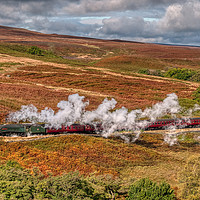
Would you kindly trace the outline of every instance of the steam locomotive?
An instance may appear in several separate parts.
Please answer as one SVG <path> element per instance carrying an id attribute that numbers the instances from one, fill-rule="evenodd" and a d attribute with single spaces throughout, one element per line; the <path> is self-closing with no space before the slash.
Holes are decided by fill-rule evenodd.
<path id="1" fill-rule="evenodd" d="M 54 128 L 45 128 L 45 124 L 3 124 L 5 125 L 0 125 L 0 136 L 12 136 L 10 135 L 26 136 L 29 134 L 33 135 L 40 134 L 44 135 L 46 134 L 50 134 L 71 133 L 83 133 L 88 134 L 102 132 L 103 128 L 101 124 L 91 125 L 93 124 L 87 124 L 83 125 L 79 124 L 73 124 L 69 126 L 62 126 L 62 127 L 58 129 Z M 148 130 L 168 129 L 168 128 L 172 127 L 181 128 L 196 127 L 200 127 L 200 118 L 190 118 L 186 119 L 160 119 L 153 122 L 148 122 L 148 125 L 145 127 L 141 127 L 141 129 Z"/>

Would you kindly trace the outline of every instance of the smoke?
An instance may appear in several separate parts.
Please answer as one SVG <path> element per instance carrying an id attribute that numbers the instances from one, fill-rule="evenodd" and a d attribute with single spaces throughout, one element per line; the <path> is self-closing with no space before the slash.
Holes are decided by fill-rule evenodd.
<path id="1" fill-rule="evenodd" d="M 173 93 L 167 95 L 166 99 L 156 104 L 151 107 L 144 110 L 139 109 L 128 112 L 127 108 L 123 107 L 119 109 L 115 109 L 117 102 L 115 99 L 108 100 L 107 98 L 100 104 L 96 110 L 90 111 L 86 111 L 86 106 L 90 105 L 88 101 L 84 101 L 85 97 L 78 94 L 74 94 L 69 96 L 67 101 L 62 101 L 57 104 L 58 109 L 59 108 L 58 112 L 56 112 L 50 108 L 46 108 L 39 113 L 38 110 L 34 105 L 22 106 L 20 110 L 9 115 L 9 121 L 15 122 L 19 122 L 21 121 L 25 122 L 40 123 L 45 123 L 46 127 L 50 127 L 59 128 L 63 125 L 70 125 L 74 123 L 92 124 L 96 124 L 100 123 L 103 129 L 102 136 L 107 137 L 116 132 L 125 131 L 130 131 L 136 135 L 132 141 L 133 142 L 138 139 L 142 129 L 143 129 L 150 123 L 165 115 L 171 115 L 174 119 L 181 110 L 181 108 L 179 104 L 177 95 Z M 139 120 L 144 118 L 147 120 Z M 199 109 L 196 106 L 195 109 Z"/>
<path id="2" fill-rule="evenodd" d="M 178 135 L 174 133 L 167 133 L 169 134 L 165 134 L 164 138 L 164 142 L 168 144 L 170 146 L 174 146 L 172 145 L 178 144 L 178 140 L 177 137 Z"/>

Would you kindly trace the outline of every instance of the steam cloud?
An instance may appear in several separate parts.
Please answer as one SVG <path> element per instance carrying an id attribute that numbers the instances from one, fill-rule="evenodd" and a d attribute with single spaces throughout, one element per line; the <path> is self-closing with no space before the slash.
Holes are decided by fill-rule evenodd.
<path id="1" fill-rule="evenodd" d="M 180 112 L 181 108 L 179 104 L 177 95 L 173 93 L 167 95 L 166 99 L 154 105 L 150 108 L 147 108 L 144 110 L 139 109 L 128 112 L 127 108 L 123 107 L 112 112 L 112 110 L 116 107 L 117 101 L 114 99 L 108 100 L 107 98 L 100 104 L 96 110 L 90 111 L 86 111 L 85 108 L 89 105 L 89 101 L 84 101 L 85 97 L 78 94 L 74 94 L 69 96 L 67 101 L 62 101 L 57 104 L 59 110 L 56 114 L 55 111 L 50 108 L 46 108 L 39 113 L 38 110 L 34 105 L 22 106 L 20 111 L 15 112 L 10 114 L 8 119 L 13 122 L 28 121 L 34 123 L 45 123 L 46 127 L 50 127 L 59 128 L 63 125 L 70 125 L 77 122 L 85 124 L 89 123 L 90 124 L 101 123 L 103 130 L 102 134 L 105 138 L 109 136 L 116 131 L 129 130 L 135 132 L 135 138 L 131 140 L 134 142 L 139 136 L 142 129 L 143 129 L 150 123 L 167 114 L 169 114 L 173 117 L 176 117 L 176 114 Z M 138 120 L 142 118 L 146 118 L 149 120 Z M 195 109 L 199 109 L 196 106 Z"/>

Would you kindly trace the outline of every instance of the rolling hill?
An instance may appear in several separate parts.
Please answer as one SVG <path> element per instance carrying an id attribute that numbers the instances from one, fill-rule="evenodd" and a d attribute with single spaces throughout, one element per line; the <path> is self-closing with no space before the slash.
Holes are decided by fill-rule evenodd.
<path id="1" fill-rule="evenodd" d="M 68 98 L 70 94 L 78 93 L 90 102 L 88 110 L 94 109 L 106 98 L 114 98 L 118 102 L 117 108 L 124 106 L 130 110 L 139 108 L 143 109 L 163 100 L 167 94 L 176 93 L 181 103 L 188 108 L 196 103 L 193 99 L 193 93 L 200 85 L 199 81 L 176 79 L 161 75 L 174 68 L 186 69 L 197 72 L 200 68 L 200 47 L 162 45 L 116 40 L 109 40 L 52 34 L 45 34 L 17 28 L 0 26 L 0 123 L 4 123 L 8 112 L 19 110 L 22 105 L 34 104 L 39 110 L 49 107 L 57 111 L 57 103 Z M 147 176 L 156 181 L 167 180 L 177 192 L 180 188 L 178 175 L 191 155 L 199 156 L 199 133 L 192 133 L 178 138 L 179 144 L 172 147 L 164 144 L 162 134 L 142 134 L 138 141 L 132 144 L 127 144 L 119 138 L 104 139 L 81 135 L 60 136 L 33 141 L 10 142 L 10 138 L 0 138 L 0 160 L 2 164 L 9 160 L 15 160 L 22 166 L 29 169 L 37 166 L 46 176 L 50 171 L 54 176 L 77 170 L 82 174 L 87 175 L 91 173 L 102 174 L 109 174 L 120 177 L 125 181 L 131 178 L 139 179 Z"/>
<path id="2" fill-rule="evenodd" d="M 176 80 L 168 78 L 156 76 L 148 76 L 144 74 L 139 74 L 138 71 L 144 69 L 165 71 L 173 67 L 188 68 L 198 70 L 200 66 L 200 62 L 199 58 L 200 52 L 200 48 L 194 47 L 185 47 L 138 43 L 135 42 L 104 40 L 52 34 L 50 35 L 34 32 L 22 29 L 0 26 L 0 82 L 1 86 L 0 103 L 0 111 L 2 116 L 9 111 L 18 109 L 25 104 L 34 104 L 40 109 L 47 106 L 56 109 L 56 104 L 61 100 L 65 100 L 69 94 L 78 93 L 90 100 L 90 105 L 87 109 L 92 109 L 99 105 L 105 97 L 114 97 L 118 103 L 118 107 L 126 106 L 129 109 L 144 108 L 164 99 L 168 93 L 176 93 L 181 98 L 191 98 L 192 93 L 199 85 L 198 83 Z M 27 52 L 32 46 L 36 46 L 42 49 L 44 55 L 33 55 Z"/>

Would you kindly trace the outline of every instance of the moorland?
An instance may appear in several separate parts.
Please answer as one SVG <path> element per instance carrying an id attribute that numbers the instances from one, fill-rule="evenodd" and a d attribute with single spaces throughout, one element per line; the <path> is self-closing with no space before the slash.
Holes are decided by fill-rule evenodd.
<path id="1" fill-rule="evenodd" d="M 137 109 L 143 109 L 163 100 L 167 94 L 176 93 L 179 98 L 179 104 L 187 109 L 198 103 L 198 96 L 194 93 L 199 89 L 200 51 L 199 47 L 152 44 L 117 40 L 107 40 L 52 34 L 45 34 L 22 29 L 0 26 L 0 122 L 5 123 L 6 116 L 11 112 L 19 110 L 22 105 L 34 104 L 39 110 L 49 107 L 56 111 L 58 102 L 66 99 L 71 94 L 77 93 L 90 102 L 87 110 L 94 110 L 106 98 L 114 98 L 118 103 L 116 109 L 124 106 L 130 110 Z M 75 135 L 44 138 L 37 140 L 9 142 L 9 138 L 0 137 L 0 161 L 2 165 L 9 161 L 14 161 L 32 172 L 36 168 L 46 177 L 51 176 L 59 176 L 65 173 L 77 171 L 86 177 L 110 175 L 115 179 L 119 178 L 123 187 L 138 179 L 148 177 L 152 180 L 158 182 L 167 181 L 175 191 L 178 198 L 184 198 L 182 192 L 186 190 L 184 185 L 188 180 L 183 181 L 182 174 L 187 173 L 188 159 L 195 156 L 198 161 L 200 154 L 200 138 L 198 132 L 191 132 L 178 137 L 178 144 L 171 146 L 164 143 L 162 134 L 143 133 L 135 143 L 128 144 L 118 138 L 99 138 L 82 135 Z M 115 197 L 123 200 L 126 195 L 119 193 Z M 200 178 L 200 166 L 198 166 L 199 174 Z M 199 192 L 199 185 L 195 186 Z M 175 69 L 179 71 L 174 74 Z"/>

